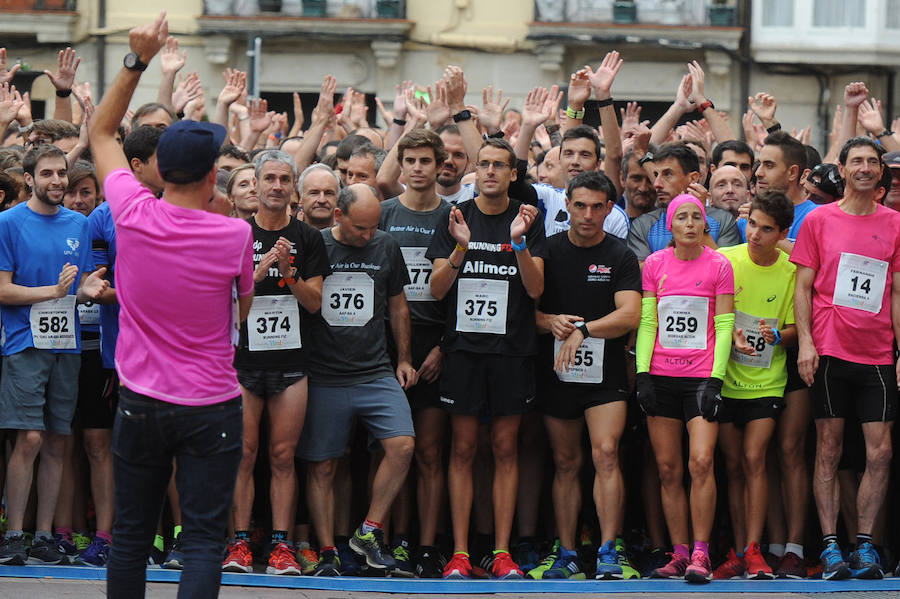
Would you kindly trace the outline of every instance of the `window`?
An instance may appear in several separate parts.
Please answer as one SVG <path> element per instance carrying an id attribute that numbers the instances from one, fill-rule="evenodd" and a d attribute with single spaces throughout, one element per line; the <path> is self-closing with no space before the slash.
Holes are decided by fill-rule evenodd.
<path id="1" fill-rule="evenodd" d="M 766 27 L 792 27 L 794 24 L 794 4 L 793 0 L 763 0 L 762 11 L 762 25 Z"/>
<path id="2" fill-rule="evenodd" d="M 865 27 L 865 20 L 866 0 L 815 0 L 813 8 L 813 26 L 818 27 Z"/>
<path id="3" fill-rule="evenodd" d="M 888 29 L 900 29 L 900 0 L 887 0 L 886 4 L 885 27 Z"/>

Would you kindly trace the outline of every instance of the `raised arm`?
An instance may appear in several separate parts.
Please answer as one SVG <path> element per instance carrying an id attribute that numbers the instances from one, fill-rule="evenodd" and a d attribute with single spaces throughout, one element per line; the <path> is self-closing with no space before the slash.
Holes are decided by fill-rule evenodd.
<path id="1" fill-rule="evenodd" d="M 598 100 L 602 131 L 606 146 L 606 154 L 603 170 L 614 184 L 620 196 L 622 192 L 620 177 L 623 154 L 623 146 L 611 92 L 611 87 L 617 74 L 623 65 L 623 61 L 617 51 L 611 51 L 604 58 L 601 64 L 595 72 L 589 72 L 589 78 L 595 99 Z"/>
<path id="2" fill-rule="evenodd" d="M 685 113 L 686 114 L 695 108 L 694 104 L 690 99 L 693 87 L 692 75 L 688 74 L 683 76 L 676 91 L 676 99 L 670 107 L 651 128 L 651 143 L 658 144 L 665 142 L 670 132 Z"/>
<path id="3" fill-rule="evenodd" d="M 312 113 L 311 124 L 294 156 L 297 169 L 299 173 L 312 163 L 316 152 L 328 126 L 334 120 L 334 94 L 337 83 L 335 78 L 331 75 L 326 75 L 321 86 L 317 104 Z"/>
<path id="4" fill-rule="evenodd" d="M 692 97 L 699 110 L 709 125 L 715 140 L 719 143 L 737 138 L 728 124 L 705 94 L 705 72 L 696 60 L 687 64 L 692 80 Z"/>
<path id="5" fill-rule="evenodd" d="M 71 93 L 75 80 L 75 75 L 81 59 L 76 57 L 76 52 L 70 46 L 63 51 L 59 51 L 57 71 L 53 74 L 48 70 L 44 71 L 56 90 L 56 94 L 54 114 L 55 119 L 73 122 L 73 116 L 71 98 Z"/>
<path id="6" fill-rule="evenodd" d="M 176 112 L 173 102 L 173 93 L 175 85 L 176 74 L 183 68 L 186 62 L 186 51 L 182 51 L 179 55 L 179 46 L 178 41 L 173 37 L 166 39 L 166 43 L 160 54 L 161 79 L 157 99 L 157 103 L 164 105 Z"/>

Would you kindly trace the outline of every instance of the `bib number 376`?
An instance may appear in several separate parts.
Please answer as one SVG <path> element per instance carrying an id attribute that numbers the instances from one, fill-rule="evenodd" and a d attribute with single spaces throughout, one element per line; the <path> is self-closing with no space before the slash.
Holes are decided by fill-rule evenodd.
<path id="1" fill-rule="evenodd" d="M 360 327 L 365 325 L 373 318 L 374 290 L 374 281 L 366 272 L 345 272 L 333 274 L 327 277 L 323 283 L 323 295 L 321 312 L 324 319 L 330 326 L 353 326 Z"/>

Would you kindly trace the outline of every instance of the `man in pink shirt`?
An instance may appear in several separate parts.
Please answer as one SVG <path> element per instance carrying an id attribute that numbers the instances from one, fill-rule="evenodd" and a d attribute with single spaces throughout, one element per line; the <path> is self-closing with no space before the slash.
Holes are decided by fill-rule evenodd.
<path id="1" fill-rule="evenodd" d="M 891 429 L 896 412 L 900 364 L 894 365 L 893 339 L 900 331 L 900 214 L 876 203 L 875 191 L 882 173 L 882 148 L 868 137 L 853 137 L 842 147 L 839 160 L 839 170 L 847 185 L 843 200 L 812 210 L 802 225 L 790 260 L 797 265 L 795 312 L 799 344 L 798 372 L 811 388 L 811 405 L 817 429 L 816 457 L 813 485 L 823 537 L 823 579 L 883 578 L 882 564 L 871 540 L 874 522 L 885 496 L 892 452 Z M 860 482 L 857 499 L 859 510 L 857 544 L 847 563 L 843 559 L 836 535 L 839 505 L 836 472 L 841 458 L 845 416 L 853 409 L 862 425 L 866 452 L 866 470 Z"/>
<path id="2" fill-rule="evenodd" d="M 158 200 L 136 180 L 114 135 L 143 71 L 156 53 L 167 43 L 168 26 L 163 12 L 156 21 L 130 31 L 130 52 L 90 125 L 91 146 L 116 228 L 118 250 L 115 286 L 121 308 L 116 365 L 122 384 L 113 435 L 115 511 L 107 590 L 108 598 L 143 598 L 145 589 L 145 569 L 174 460 L 183 516 L 182 546 L 186 557 L 178 596 L 217 597 L 225 530 L 242 449 L 241 396 L 233 364 L 233 334 L 250 309 L 253 294 L 252 237 L 248 223 L 204 211 L 216 181 L 215 161 L 226 132 L 221 126 L 191 121 L 176 122 L 161 136 L 157 150 L 158 169 L 165 184 L 163 197 Z"/>

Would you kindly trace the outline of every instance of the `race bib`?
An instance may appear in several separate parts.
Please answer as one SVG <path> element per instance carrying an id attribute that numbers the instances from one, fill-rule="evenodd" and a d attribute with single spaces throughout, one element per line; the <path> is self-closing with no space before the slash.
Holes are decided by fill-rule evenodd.
<path id="1" fill-rule="evenodd" d="M 404 289 L 407 301 L 434 301 L 435 299 L 432 295 L 430 289 L 430 278 L 432 274 L 433 268 L 431 261 L 424 257 L 427 248 L 417 247 L 402 247 L 401 251 L 407 267 L 411 283 L 405 286 Z"/>
<path id="2" fill-rule="evenodd" d="M 708 298 L 689 296 L 667 296 L 658 299 L 658 332 L 660 346 L 667 349 L 698 349 L 705 350 L 707 346 L 707 333 L 709 302 Z"/>
<path id="3" fill-rule="evenodd" d="M 603 382 L 603 367 L 605 344 L 605 339 L 590 337 L 585 339 L 576 351 L 573 362 L 569 367 L 568 371 L 555 371 L 559 381 L 575 383 L 591 383 L 598 384 Z M 555 338 L 553 358 L 558 354 L 563 342 Z"/>
<path id="4" fill-rule="evenodd" d="M 759 317 L 735 310 L 735 330 L 742 329 L 748 344 L 752 346 L 756 354 L 754 357 L 740 352 L 732 345 L 731 352 L 731 360 L 737 363 L 756 368 L 770 368 L 771 362 L 774 350 L 774 346 L 767 343 L 760 332 Z M 775 330 L 778 326 L 778 318 L 766 318 L 765 323 Z"/>
<path id="5" fill-rule="evenodd" d="M 457 321 L 456 330 L 460 332 L 486 333 L 504 335 L 506 331 L 508 296 L 508 281 L 502 280 L 478 279 L 468 279 L 464 278 L 458 280 Z"/>
<path id="6" fill-rule="evenodd" d="M 77 305 L 79 321 L 81 325 L 97 325 L 100 321 L 100 305 L 92 302 L 89 302 Z"/>
<path id="7" fill-rule="evenodd" d="M 881 311 L 888 270 L 888 262 L 850 253 L 842 252 L 838 267 L 833 297 L 833 305 L 858 309 L 876 314 Z"/>
<path id="8" fill-rule="evenodd" d="M 360 327 L 365 325 L 373 318 L 374 292 L 374 281 L 366 272 L 343 272 L 330 275 L 323 282 L 322 316 L 329 325 L 336 326 L 349 326 Z"/>
<path id="9" fill-rule="evenodd" d="M 63 297 L 49 300 L 31 305 L 30 314 L 30 325 L 35 348 L 56 350 L 63 349 L 77 349 L 75 330 L 75 309 L 76 299 L 75 295 L 68 295 Z"/>
<path id="10" fill-rule="evenodd" d="M 262 351 L 301 348 L 299 305 L 293 295 L 286 296 L 258 296 L 254 298 L 247 322 L 249 351 Z"/>

